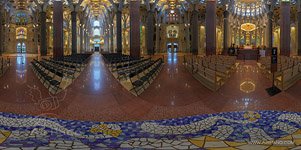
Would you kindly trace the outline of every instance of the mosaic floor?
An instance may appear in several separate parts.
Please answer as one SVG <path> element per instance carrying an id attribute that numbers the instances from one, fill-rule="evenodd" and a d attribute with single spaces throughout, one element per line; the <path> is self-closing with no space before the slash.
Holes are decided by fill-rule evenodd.
<path id="1" fill-rule="evenodd" d="M 64 120 L 35 116 L 21 115 L 6 113 L 0 113 L 0 149 L 106 149 L 119 148 L 130 149 L 134 148 L 141 149 L 206 149 L 254 149 L 258 150 L 263 149 L 301 149 L 301 113 L 297 113 L 278 111 L 246 111 L 244 112 L 233 112 L 194 116 L 181 118 L 156 121 L 126 122 L 94 122 L 80 121 Z"/>

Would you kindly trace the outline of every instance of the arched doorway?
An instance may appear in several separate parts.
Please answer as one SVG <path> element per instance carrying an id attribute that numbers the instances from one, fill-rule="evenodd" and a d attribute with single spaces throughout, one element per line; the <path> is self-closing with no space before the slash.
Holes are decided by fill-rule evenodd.
<path id="1" fill-rule="evenodd" d="M 21 42 L 17 43 L 17 53 L 26 53 L 26 44 L 24 42 Z"/>
<path id="2" fill-rule="evenodd" d="M 179 50 L 178 43 L 176 42 L 168 42 L 167 45 L 167 52 L 170 53 L 177 53 Z"/>

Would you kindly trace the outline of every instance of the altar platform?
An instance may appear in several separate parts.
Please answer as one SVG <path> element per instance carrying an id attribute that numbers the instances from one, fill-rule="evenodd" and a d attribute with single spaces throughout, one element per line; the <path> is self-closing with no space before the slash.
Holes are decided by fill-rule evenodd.
<path id="1" fill-rule="evenodd" d="M 259 51 L 258 49 L 246 48 L 242 48 L 244 49 L 239 49 L 237 52 L 237 59 L 242 60 L 258 60 L 260 56 Z"/>

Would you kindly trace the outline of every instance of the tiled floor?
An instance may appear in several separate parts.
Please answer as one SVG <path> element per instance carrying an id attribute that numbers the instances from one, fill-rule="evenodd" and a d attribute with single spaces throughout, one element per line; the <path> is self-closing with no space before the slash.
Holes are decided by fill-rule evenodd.
<path id="1" fill-rule="evenodd" d="M 212 92 L 204 87 L 196 80 L 192 76 L 185 68 L 183 64 L 183 56 L 180 54 L 169 54 L 164 56 L 165 60 L 165 64 L 163 69 L 156 79 L 148 89 L 138 97 L 136 97 L 125 90 L 111 74 L 106 67 L 100 54 L 93 54 L 87 67 L 75 81 L 63 92 L 57 95 L 51 95 L 40 82 L 36 77 L 31 68 L 30 62 L 33 57 L 25 57 L 20 55 L 11 58 L 12 65 L 3 77 L 0 78 L 0 111 L 31 115 L 40 115 L 54 117 L 62 119 L 98 121 L 123 121 L 154 120 L 180 117 L 193 115 L 206 114 L 235 111 L 260 110 L 280 110 L 301 112 L 301 92 L 299 92 L 301 87 L 301 81 L 288 90 L 271 98 L 264 90 L 271 86 L 271 82 L 267 79 L 257 70 L 255 61 L 240 62 L 240 66 L 223 87 L 217 92 Z"/>
<path id="2" fill-rule="evenodd" d="M 294 113 L 279 111 L 246 111 L 242 112 L 224 113 L 206 115 L 200 115 L 175 119 L 170 119 L 153 121 L 131 122 L 94 122 L 53 119 L 23 115 L 17 115 L 6 113 L 0 113 L 0 149 L 71 149 L 131 149 L 135 148 L 142 149 L 222 149 L 230 150 L 235 149 L 246 150 L 297 149 L 301 149 L 301 113 Z"/>
<path id="3" fill-rule="evenodd" d="M 29 63 L 35 56 L 16 55 L 11 57 L 11 67 L 0 79 L 0 115 L 0 149 L 12 148 L 43 149 L 104 149 L 118 148 L 129 149 L 133 148 L 168 149 L 211 149 L 215 148 L 232 149 L 300 149 L 301 141 L 301 113 L 292 113 L 301 111 L 301 81 L 288 90 L 271 98 L 264 90 L 271 86 L 271 81 L 262 76 L 256 66 L 256 61 L 241 62 L 237 70 L 220 90 L 216 92 L 212 92 L 200 84 L 185 68 L 183 62 L 183 55 L 179 54 L 158 55 L 165 58 L 164 68 L 147 90 L 138 97 L 131 94 L 121 86 L 108 70 L 100 54 L 94 54 L 90 59 L 88 66 L 74 82 L 63 92 L 57 95 L 51 95 L 36 77 Z"/>

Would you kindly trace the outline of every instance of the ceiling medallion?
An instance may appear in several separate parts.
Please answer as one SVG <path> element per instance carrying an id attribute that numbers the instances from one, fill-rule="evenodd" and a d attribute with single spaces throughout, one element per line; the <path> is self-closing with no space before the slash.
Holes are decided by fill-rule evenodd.
<path id="1" fill-rule="evenodd" d="M 245 23 L 241 25 L 241 30 L 248 32 L 253 31 L 256 29 L 256 25 L 252 23 Z"/>

